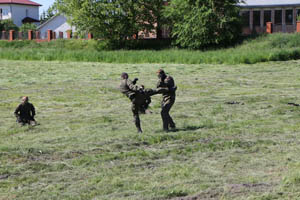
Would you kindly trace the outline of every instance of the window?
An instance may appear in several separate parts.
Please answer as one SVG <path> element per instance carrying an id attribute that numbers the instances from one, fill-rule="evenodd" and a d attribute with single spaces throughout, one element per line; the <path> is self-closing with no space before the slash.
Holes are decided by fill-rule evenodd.
<path id="1" fill-rule="evenodd" d="M 2 19 L 2 15 L 4 15 L 2 13 L 3 11 L 1 7 L 0 9 L 0 19 Z"/>
<path id="2" fill-rule="evenodd" d="M 242 11 L 240 15 L 241 15 L 242 21 L 242 25 L 245 27 L 249 27 L 250 23 L 249 20 L 250 16 L 250 12 L 248 11 Z"/>
<path id="3" fill-rule="evenodd" d="M 267 22 L 271 22 L 271 10 L 265 10 L 264 13 L 264 25 L 265 27 Z"/>
<path id="4" fill-rule="evenodd" d="M 293 11 L 291 8 L 290 10 L 286 10 L 286 24 L 290 25 L 293 24 Z"/>
<path id="5" fill-rule="evenodd" d="M 260 11 L 253 11 L 253 26 L 260 26 L 261 22 L 260 24 L 260 18 L 261 14 Z"/>
<path id="6" fill-rule="evenodd" d="M 282 10 L 275 10 L 275 24 L 280 25 L 282 24 Z"/>

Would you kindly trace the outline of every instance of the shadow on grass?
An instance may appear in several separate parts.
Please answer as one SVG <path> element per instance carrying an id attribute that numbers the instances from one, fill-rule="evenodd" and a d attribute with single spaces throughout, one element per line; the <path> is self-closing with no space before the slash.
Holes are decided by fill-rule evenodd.
<path id="1" fill-rule="evenodd" d="M 168 131 L 166 132 L 179 132 L 183 131 L 181 132 L 190 131 L 194 131 L 205 128 L 207 126 L 203 125 L 198 125 L 200 126 L 195 125 L 193 126 L 192 124 L 191 126 L 187 126 L 180 128 L 171 129 Z M 163 133 L 166 131 L 162 130 L 158 130 L 154 132 L 158 133 Z"/>
<path id="2" fill-rule="evenodd" d="M 203 125 L 189 125 L 191 126 L 186 126 L 181 128 L 177 128 L 171 132 L 175 131 L 173 132 L 182 131 L 193 131 L 205 128 L 205 126 Z"/>

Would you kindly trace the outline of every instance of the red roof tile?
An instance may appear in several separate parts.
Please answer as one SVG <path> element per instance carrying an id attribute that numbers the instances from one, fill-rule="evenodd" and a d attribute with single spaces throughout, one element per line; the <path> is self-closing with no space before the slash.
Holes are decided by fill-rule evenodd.
<path id="1" fill-rule="evenodd" d="M 39 6 L 43 6 L 39 4 L 29 0 L 0 0 L 0 4 L 19 4 L 26 5 Z"/>

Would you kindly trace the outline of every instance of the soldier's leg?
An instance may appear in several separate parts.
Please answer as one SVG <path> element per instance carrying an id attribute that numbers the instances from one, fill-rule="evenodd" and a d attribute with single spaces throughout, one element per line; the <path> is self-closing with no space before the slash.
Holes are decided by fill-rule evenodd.
<path id="1" fill-rule="evenodd" d="M 135 125 L 139 133 L 142 133 L 141 124 L 140 125 L 139 110 L 139 105 L 134 103 L 132 103 L 132 109 L 134 120 Z"/>
<path id="2" fill-rule="evenodd" d="M 143 112 L 141 113 L 150 113 L 152 112 L 148 110 L 149 106 L 151 102 L 151 97 L 145 94 L 143 97 L 143 101 L 141 103 L 141 107 Z"/>
<path id="3" fill-rule="evenodd" d="M 169 121 L 168 123 L 169 117 L 168 118 L 169 113 L 168 115 L 169 109 L 169 107 L 167 102 L 162 102 L 161 119 L 162 117 L 163 126 L 163 130 L 168 131 L 169 129 L 168 124 L 169 126 Z"/>
<path id="4" fill-rule="evenodd" d="M 163 122 L 163 129 L 168 131 L 169 127 L 173 128 L 177 127 L 176 126 L 172 118 L 169 113 L 169 112 L 173 105 L 175 101 L 174 100 L 170 100 L 166 102 L 163 102 L 162 104 L 162 108 L 161 115 Z"/>
<path id="5" fill-rule="evenodd" d="M 16 121 L 19 125 L 24 126 L 26 124 L 26 120 L 21 118 L 22 117 L 17 117 L 17 120 Z"/>

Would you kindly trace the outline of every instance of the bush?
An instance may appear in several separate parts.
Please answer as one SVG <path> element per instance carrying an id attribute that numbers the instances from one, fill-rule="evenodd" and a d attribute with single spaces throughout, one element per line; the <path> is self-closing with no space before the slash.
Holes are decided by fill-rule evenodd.
<path id="1" fill-rule="evenodd" d="M 4 20 L 0 20 L 0 31 L 6 30 L 5 31 L 13 30 L 18 31 L 19 28 L 15 25 L 11 19 L 6 19 Z"/>
<path id="2" fill-rule="evenodd" d="M 30 23 L 26 23 L 24 24 L 20 27 L 20 31 L 23 32 L 28 32 L 28 30 L 36 31 L 37 30 L 37 26 L 34 24 Z"/>
<path id="3" fill-rule="evenodd" d="M 210 48 L 213 46 L 230 46 L 237 41 L 241 32 L 239 10 L 236 5 L 239 0 L 225 0 L 221 1 L 209 0 L 197 0 L 193 1 L 187 0 L 172 0 L 165 10 L 167 16 L 173 24 L 172 35 L 175 39 L 175 44 L 183 48 L 196 49 L 203 49 Z"/>
<path id="4" fill-rule="evenodd" d="M 300 45 L 298 45 L 300 40 L 300 34 L 273 34 L 271 35 L 263 35 L 254 39 L 248 39 L 238 46 L 224 49 L 204 51 L 197 51 L 173 49 L 167 49 L 172 41 L 168 40 L 128 40 L 126 46 L 130 46 L 129 50 L 124 49 L 120 51 L 110 51 L 119 47 L 107 40 L 79 40 L 74 39 L 68 40 L 55 40 L 51 42 L 37 43 L 34 41 L 15 41 L 11 42 L 5 41 L 0 41 L 0 58 L 4 59 L 19 60 L 48 60 L 71 61 L 86 61 L 95 62 L 118 63 L 167 63 L 190 64 L 199 64 L 203 63 L 212 64 L 254 64 L 259 62 L 278 61 L 282 61 L 296 59 L 300 59 Z M 283 44 L 281 40 L 285 41 Z"/>

